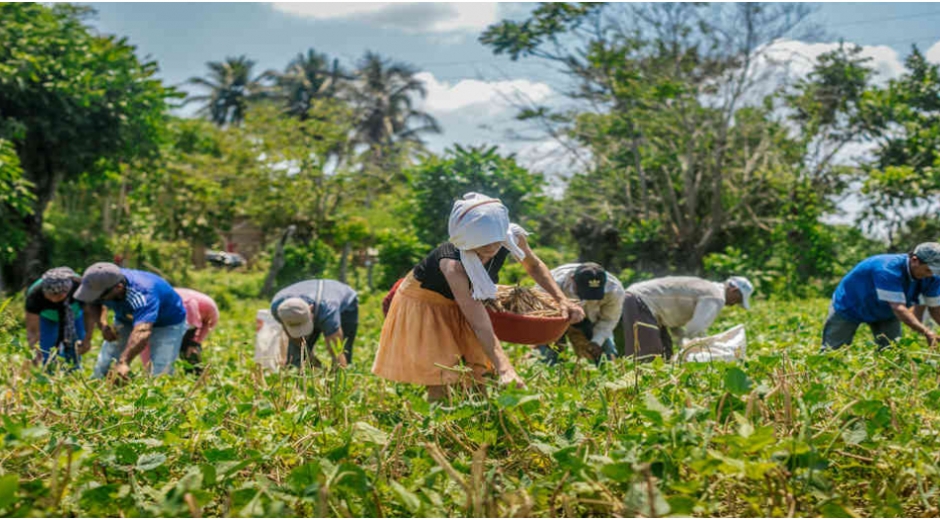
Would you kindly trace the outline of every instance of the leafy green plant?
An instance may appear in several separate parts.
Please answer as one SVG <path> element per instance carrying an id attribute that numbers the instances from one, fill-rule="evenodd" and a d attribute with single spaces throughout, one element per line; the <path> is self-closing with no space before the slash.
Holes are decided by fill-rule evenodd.
<path id="1" fill-rule="evenodd" d="M 751 312 L 726 308 L 713 331 L 744 322 L 749 338 L 747 359 L 737 363 L 649 363 L 635 366 L 629 358 L 594 366 L 563 352 L 560 365 L 549 368 L 534 360 L 526 346 L 506 346 L 529 388 L 500 390 L 491 384 L 479 391 L 461 392 L 445 403 L 428 404 L 422 389 L 388 382 L 369 373 L 382 322 L 379 297 L 363 299 L 355 361 L 348 370 L 265 373 L 251 361 L 255 312 L 268 304 L 248 297 L 264 273 L 194 272 L 194 283 L 214 295 L 229 294 L 230 306 L 204 347 L 208 369 L 203 378 L 181 374 L 154 379 L 144 377 L 135 363 L 132 381 L 121 387 L 87 379 L 94 352 L 83 360 L 85 374 L 46 374 L 26 364 L 28 353 L 21 348 L 22 328 L 0 332 L 5 363 L 0 366 L 0 441 L 0 515 L 287 516 L 915 516 L 940 514 L 936 457 L 940 419 L 936 386 L 937 357 L 912 336 L 880 354 L 861 332 L 852 347 L 827 356 L 816 353 L 827 304 L 825 299 L 760 302 Z"/>

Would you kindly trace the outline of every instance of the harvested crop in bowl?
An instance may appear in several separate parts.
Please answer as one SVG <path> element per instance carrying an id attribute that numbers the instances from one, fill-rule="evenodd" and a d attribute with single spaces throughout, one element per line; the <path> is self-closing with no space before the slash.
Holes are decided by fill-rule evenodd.
<path id="1" fill-rule="evenodd" d="M 485 306 L 489 311 L 515 314 L 536 317 L 560 317 L 561 313 L 554 299 L 546 293 L 536 289 L 518 286 L 507 286 L 499 285 L 496 298 L 484 302 Z"/>

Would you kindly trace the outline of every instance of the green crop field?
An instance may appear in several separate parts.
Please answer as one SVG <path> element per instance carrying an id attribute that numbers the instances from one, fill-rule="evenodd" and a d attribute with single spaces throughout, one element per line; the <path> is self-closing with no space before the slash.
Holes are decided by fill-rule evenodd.
<path id="1" fill-rule="evenodd" d="M 355 362 L 348 371 L 265 374 L 253 361 L 254 311 L 265 302 L 222 296 L 215 286 L 215 296 L 225 300 L 222 322 L 206 348 L 211 369 L 201 378 L 181 374 L 152 380 L 139 374 L 123 387 L 87 379 L 93 356 L 86 356 L 84 374 L 47 376 L 28 365 L 22 329 L 2 337 L 2 443 L 0 451 L 0 514 L 66 516 L 487 516 L 742 515 L 753 516 L 938 515 L 940 401 L 938 356 L 912 336 L 890 351 L 876 355 L 865 333 L 851 350 L 828 356 L 816 355 L 826 300 L 759 302 L 753 312 L 727 309 L 713 331 L 744 322 L 749 340 L 746 362 L 672 365 L 658 361 L 637 367 L 628 358 L 598 367 L 571 360 L 550 369 L 531 359 L 525 346 L 509 348 L 528 390 L 487 390 L 429 406 L 420 388 L 392 384 L 371 375 L 370 368 L 381 326 L 380 293 L 365 295 Z M 16 300 L 3 312 L 7 323 L 20 312 Z"/>

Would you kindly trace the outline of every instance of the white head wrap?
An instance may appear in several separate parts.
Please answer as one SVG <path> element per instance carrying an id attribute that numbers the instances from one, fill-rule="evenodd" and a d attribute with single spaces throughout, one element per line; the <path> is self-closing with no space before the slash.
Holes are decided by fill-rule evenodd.
<path id="1" fill-rule="evenodd" d="M 472 285 L 472 297 L 476 300 L 495 299 L 497 289 L 478 256 L 471 250 L 490 244 L 500 242 L 520 261 L 525 258 L 525 254 L 516 242 L 516 237 L 528 235 L 526 231 L 519 226 L 510 222 L 507 208 L 499 200 L 472 192 L 464 195 L 462 199 L 455 202 L 449 219 L 448 228 L 450 240 L 461 252 L 461 261 Z"/>

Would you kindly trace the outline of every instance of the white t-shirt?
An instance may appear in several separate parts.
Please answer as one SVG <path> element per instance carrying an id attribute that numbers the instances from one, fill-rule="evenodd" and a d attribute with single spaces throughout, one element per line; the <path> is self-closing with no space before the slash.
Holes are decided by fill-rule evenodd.
<path id="1" fill-rule="evenodd" d="M 685 329 L 680 333 L 685 337 L 694 337 L 703 333 L 715 320 L 725 304 L 725 288 L 723 283 L 717 283 L 695 277 L 665 277 L 637 283 L 628 287 L 626 291 L 637 296 L 650 308 L 660 325 L 673 329 Z"/>

